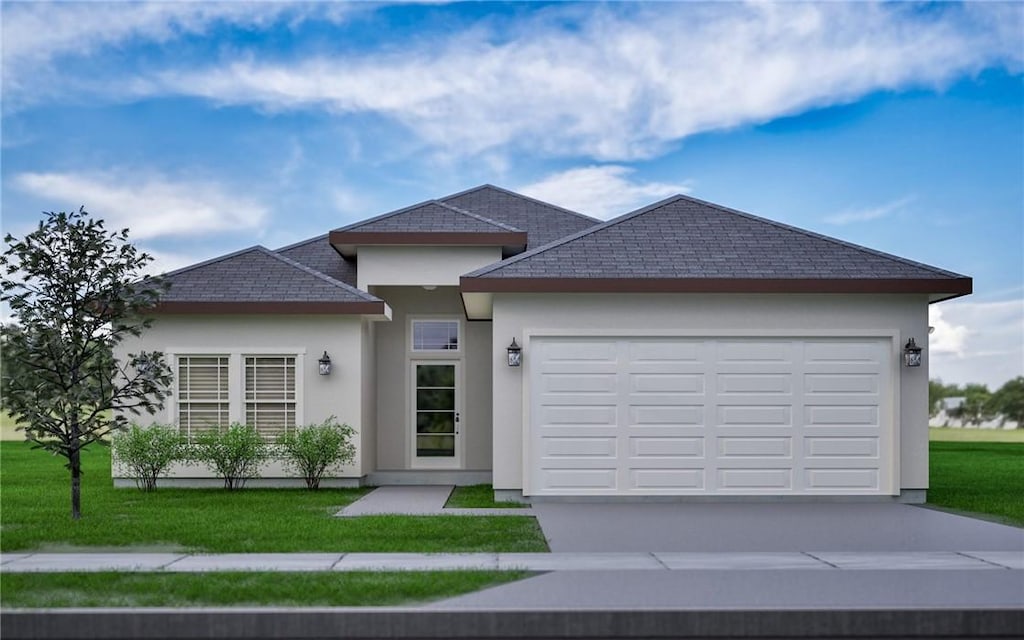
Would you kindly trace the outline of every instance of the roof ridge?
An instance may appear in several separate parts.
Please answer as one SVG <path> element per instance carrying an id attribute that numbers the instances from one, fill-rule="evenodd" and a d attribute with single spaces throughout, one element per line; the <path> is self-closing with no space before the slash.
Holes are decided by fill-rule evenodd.
<path id="1" fill-rule="evenodd" d="M 253 249 L 265 254 L 326 282 L 336 287 L 356 295 L 365 300 L 370 301 L 380 301 L 380 299 L 370 294 L 348 284 L 340 281 L 310 267 L 278 253 L 270 250 L 260 245 L 256 245 Z"/>
<path id="2" fill-rule="evenodd" d="M 493 189 L 497 191 L 557 210 L 593 222 L 601 222 L 601 220 L 572 210 L 507 189 L 489 183 L 486 183 L 443 197 L 444 200 L 452 199 L 487 188 Z"/>
<path id="3" fill-rule="evenodd" d="M 728 207 L 690 196 L 679 194 L 679 198 L 702 204 L 725 212 L 765 223 L 785 230 L 797 232 L 803 235 L 825 241 L 872 255 L 896 261 L 901 263 L 948 276 L 953 276 L 958 278 L 967 277 L 961 274 L 877 250 L 873 249 L 837 238 L 797 227 Z"/>
<path id="4" fill-rule="evenodd" d="M 226 254 L 212 258 L 168 272 L 159 275 L 162 277 L 169 277 L 179 275 L 191 271 L 195 269 L 213 264 L 247 253 L 260 249 L 266 249 L 260 245 L 253 245 L 248 247 Z"/>
<path id="5" fill-rule="evenodd" d="M 335 229 L 332 231 L 351 231 L 363 226 L 405 213 L 433 202 L 433 200 L 426 200 L 388 212 L 379 215 L 374 217 L 359 221 Z"/>
<path id="6" fill-rule="evenodd" d="M 280 252 L 289 250 L 320 240 L 325 240 L 329 238 L 329 232 L 320 235 L 293 243 L 271 251 Z"/>
<path id="7" fill-rule="evenodd" d="M 465 275 L 469 277 L 476 277 L 487 274 L 504 267 L 518 262 L 604 229 L 608 228 L 654 209 L 665 205 L 683 196 L 680 193 L 657 202 L 619 216 L 555 240 L 530 250 L 481 268 Z"/>
<path id="8" fill-rule="evenodd" d="M 514 226 L 504 223 L 456 206 L 437 200 L 436 203 L 457 213 L 471 217 L 478 220 L 508 231 L 519 233 L 524 233 L 524 231 Z"/>

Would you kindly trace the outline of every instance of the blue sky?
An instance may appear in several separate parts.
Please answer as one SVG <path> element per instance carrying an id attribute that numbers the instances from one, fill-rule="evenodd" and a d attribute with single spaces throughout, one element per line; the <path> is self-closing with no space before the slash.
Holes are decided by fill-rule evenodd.
<path id="1" fill-rule="evenodd" d="M 132 229 L 132 237 L 167 270 L 257 243 L 275 248 L 387 210 L 490 182 L 605 219 L 680 192 L 973 276 L 975 295 L 931 307 L 932 375 L 951 382 L 981 381 L 995 387 L 1024 370 L 1024 6 L 1019 3 L 917 4 L 568 3 L 436 4 L 167 2 L 158 4 L 3 3 L 2 207 L 4 231 L 21 235 L 46 211 L 86 206 L 93 214 Z"/>

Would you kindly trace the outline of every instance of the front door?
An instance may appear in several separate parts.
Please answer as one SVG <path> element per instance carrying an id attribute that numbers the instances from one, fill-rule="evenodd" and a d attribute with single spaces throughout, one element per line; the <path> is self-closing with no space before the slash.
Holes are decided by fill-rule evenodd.
<path id="1" fill-rule="evenodd" d="M 413 363 L 413 409 L 412 422 L 414 467 L 456 468 L 461 466 L 459 369 L 457 362 L 445 361 L 422 361 Z"/>

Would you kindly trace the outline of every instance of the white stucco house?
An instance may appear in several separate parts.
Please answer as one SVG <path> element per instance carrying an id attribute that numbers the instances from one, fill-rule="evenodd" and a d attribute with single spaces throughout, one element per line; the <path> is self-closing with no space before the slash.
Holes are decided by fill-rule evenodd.
<path id="1" fill-rule="evenodd" d="M 157 422 L 173 423 L 188 434 L 238 420 L 269 435 L 335 416 L 357 429 L 357 458 L 334 483 L 363 484 L 492 482 L 499 498 L 584 499 L 853 496 L 921 502 L 928 484 L 928 304 L 971 293 L 971 278 L 680 195 L 605 222 L 487 185 L 359 222 L 275 251 L 256 246 L 167 274 L 172 288 L 153 312 L 153 328 L 123 350 L 162 349 L 176 373 L 172 397 Z M 175 468 L 169 482 L 202 483 L 201 467 Z M 913 338 L 924 350 L 920 366 L 905 367 L 904 346 Z M 263 469 L 263 483 L 284 481 L 279 465 Z M 321 376 L 319 361 L 327 354 L 331 373 Z M 514 340 L 519 366 L 511 366 Z"/>

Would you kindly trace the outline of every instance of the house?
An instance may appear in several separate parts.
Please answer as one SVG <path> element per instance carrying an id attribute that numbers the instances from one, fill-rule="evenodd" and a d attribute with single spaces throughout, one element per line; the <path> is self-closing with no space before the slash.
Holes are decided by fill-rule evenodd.
<path id="1" fill-rule="evenodd" d="M 604 223 L 488 184 L 359 222 L 275 251 L 253 247 L 170 273 L 171 289 L 154 312 L 154 326 L 124 351 L 164 350 L 176 373 L 172 397 L 157 421 L 177 423 L 189 435 L 233 420 L 248 423 L 268 435 L 333 416 L 357 428 L 357 457 L 335 483 L 360 484 L 493 482 L 497 497 L 543 499 L 684 496 L 855 496 L 922 502 L 928 483 L 928 304 L 971 293 L 972 279 L 679 194 Z M 920 366 L 904 366 L 904 347 L 913 338 L 924 351 Z M 205 483 L 201 468 L 176 468 L 173 482 Z M 264 482 L 284 482 L 282 469 L 272 464 L 263 470 Z M 330 358 L 330 374 L 321 375 L 319 361 Z"/>

